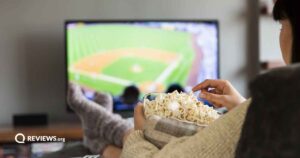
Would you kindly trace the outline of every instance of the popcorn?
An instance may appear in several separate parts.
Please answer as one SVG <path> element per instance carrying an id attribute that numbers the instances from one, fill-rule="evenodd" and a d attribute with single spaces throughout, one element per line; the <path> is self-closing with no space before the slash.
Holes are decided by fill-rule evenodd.
<path id="1" fill-rule="evenodd" d="M 186 122 L 191 122 L 201 126 L 210 124 L 212 122 L 220 117 L 220 115 L 213 108 L 203 104 L 203 102 L 198 101 L 196 97 L 192 92 L 188 93 L 179 93 L 176 91 L 172 93 L 157 93 L 157 95 L 154 100 L 150 100 L 146 98 L 144 100 L 144 111 L 146 118 L 148 118 L 153 115 L 156 115 L 167 118 L 171 118 Z"/>

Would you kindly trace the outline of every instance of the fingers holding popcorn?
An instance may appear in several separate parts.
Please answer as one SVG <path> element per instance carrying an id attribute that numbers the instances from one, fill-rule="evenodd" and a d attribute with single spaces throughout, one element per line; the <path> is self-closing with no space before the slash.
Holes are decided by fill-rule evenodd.
<path id="1" fill-rule="evenodd" d="M 197 85 L 193 88 L 193 91 L 201 91 L 200 98 L 206 99 L 208 101 L 214 104 L 214 106 L 218 106 L 225 107 L 229 110 L 233 109 L 236 106 L 242 103 L 245 99 L 244 97 L 240 95 L 238 91 L 233 87 L 229 81 L 223 80 L 205 80 L 205 81 Z"/>

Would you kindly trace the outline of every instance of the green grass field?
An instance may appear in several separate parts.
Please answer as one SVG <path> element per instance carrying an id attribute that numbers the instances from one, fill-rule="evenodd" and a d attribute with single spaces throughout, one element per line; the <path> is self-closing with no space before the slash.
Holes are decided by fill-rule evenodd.
<path id="1" fill-rule="evenodd" d="M 192 39 L 190 34 L 183 32 L 150 28 L 128 25 L 108 25 L 79 25 L 68 30 L 67 35 L 68 61 L 68 67 L 70 67 L 79 61 L 96 53 L 106 53 L 113 50 L 131 48 L 148 48 L 160 50 L 170 53 L 174 53 L 183 58 L 175 69 L 167 77 L 161 84 L 166 86 L 175 82 L 185 85 L 187 80 L 194 56 L 194 52 L 192 44 Z M 104 68 L 97 73 L 133 82 L 138 85 L 146 81 L 154 81 L 169 66 L 166 63 L 145 58 L 133 57 L 122 57 L 120 58 Z M 115 95 L 117 95 L 121 93 L 124 87 L 124 85 L 100 79 L 91 75 L 81 74 L 69 71 L 69 80 L 75 82 L 76 82 L 99 91 L 108 91 Z"/>
<path id="2" fill-rule="evenodd" d="M 159 62 L 148 60 L 138 58 L 130 57 L 126 57 L 118 60 L 104 69 L 102 73 L 107 75 L 112 76 L 119 78 L 121 78 L 132 81 L 136 83 L 137 83 L 145 81 L 151 81 L 155 80 L 158 75 L 166 68 L 167 68 L 167 65 L 161 62 Z M 139 65 L 143 69 L 139 71 L 141 72 L 136 72 L 132 70 L 133 65 Z M 150 72 L 152 73 L 147 73 Z"/>

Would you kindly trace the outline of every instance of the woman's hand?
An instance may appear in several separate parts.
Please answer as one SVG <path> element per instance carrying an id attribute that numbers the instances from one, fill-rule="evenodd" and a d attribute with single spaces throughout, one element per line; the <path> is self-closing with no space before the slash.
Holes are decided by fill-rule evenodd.
<path id="1" fill-rule="evenodd" d="M 211 80 L 209 79 L 197 85 L 193 88 L 193 91 L 201 91 L 200 95 L 200 99 L 201 98 L 205 99 L 210 102 L 215 106 L 218 107 L 225 107 L 229 110 L 233 109 L 233 108 L 246 100 L 243 96 L 241 96 L 237 90 L 233 87 L 229 81 L 225 80 Z"/>
<path id="2" fill-rule="evenodd" d="M 137 130 L 142 130 L 145 122 L 145 118 L 143 110 L 143 105 L 142 103 L 138 103 L 134 110 L 134 129 Z"/>

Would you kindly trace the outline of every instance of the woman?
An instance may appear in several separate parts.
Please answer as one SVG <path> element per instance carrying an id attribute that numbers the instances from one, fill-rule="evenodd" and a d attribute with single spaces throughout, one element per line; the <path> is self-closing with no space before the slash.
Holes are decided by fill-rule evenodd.
<path id="1" fill-rule="evenodd" d="M 300 62 L 299 32 L 300 24 L 298 5 L 297 0 L 278 0 L 274 7 L 273 14 L 275 20 L 279 20 L 282 26 L 280 37 L 281 50 L 285 61 L 289 66 L 277 69 L 265 74 L 261 75 L 254 81 L 250 85 L 250 91 L 252 94 L 252 102 L 248 110 L 243 127 L 242 133 L 236 151 L 236 158 L 250 158 L 254 157 L 259 158 L 261 157 L 266 158 L 280 157 L 287 158 L 298 158 L 300 154 L 300 101 L 299 97 L 300 91 L 300 64 L 296 64 Z"/>
<path id="2" fill-rule="evenodd" d="M 247 110 L 251 102 L 250 100 L 245 100 L 228 81 L 220 80 L 207 80 L 193 88 L 194 91 L 201 91 L 200 97 L 212 102 L 216 106 L 221 107 L 223 106 L 229 109 L 228 113 L 208 126 L 208 127 L 192 136 L 179 138 L 173 140 L 160 150 L 155 146 L 144 139 L 142 129 L 145 122 L 142 106 L 140 105 L 136 107 L 134 117 L 134 130 L 123 120 L 117 116 L 108 112 L 103 108 L 83 99 L 80 93 L 70 93 L 71 98 L 78 98 L 70 100 L 72 108 L 79 114 L 82 119 L 85 130 L 85 145 L 95 153 L 99 152 L 105 157 L 111 158 L 118 157 L 130 158 L 139 157 L 155 157 L 159 158 L 178 157 L 189 157 L 230 158 L 235 157 L 235 152 Z M 300 61 L 299 38 L 300 38 L 299 31 L 299 17 L 296 11 L 298 5 L 296 0 L 277 0 L 274 9 L 274 18 L 279 21 L 282 26 L 280 37 L 280 45 L 283 58 L 286 64 L 292 64 Z M 242 134 L 242 138 L 238 147 L 237 154 L 241 154 L 247 145 Z"/>

